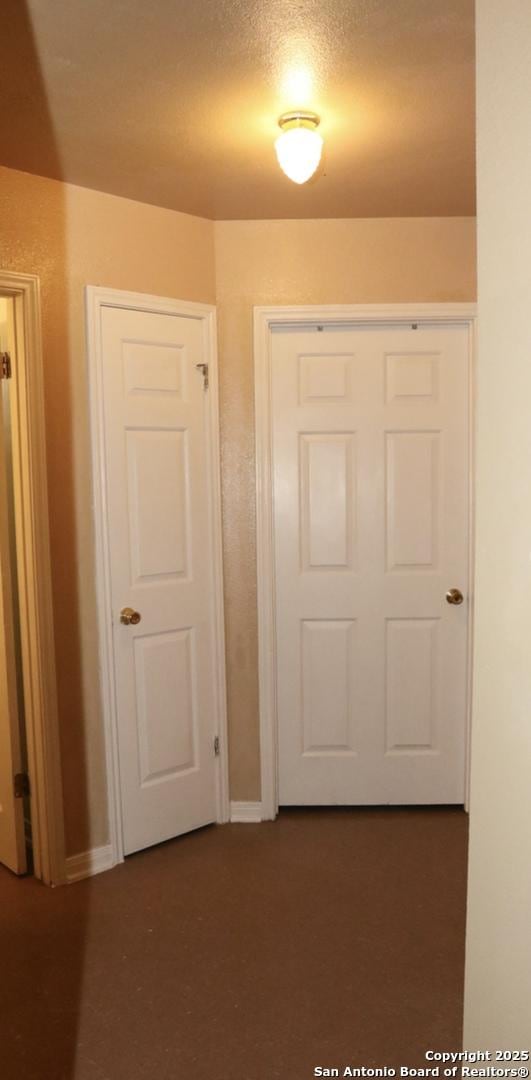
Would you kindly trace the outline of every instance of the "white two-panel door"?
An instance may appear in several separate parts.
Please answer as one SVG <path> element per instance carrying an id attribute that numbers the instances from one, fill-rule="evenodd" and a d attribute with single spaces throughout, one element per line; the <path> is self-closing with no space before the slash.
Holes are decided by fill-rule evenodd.
<path id="1" fill-rule="evenodd" d="M 279 329 L 272 334 L 272 385 L 275 566 L 280 804 L 407 804 L 462 803 L 464 799 L 468 608 L 468 330 L 460 325 L 367 325 L 343 329 Z M 460 589 L 465 602 L 452 605 L 445 597 L 449 589 Z"/>
<path id="2" fill-rule="evenodd" d="M 214 736 L 216 729 L 214 654 L 214 601 L 212 533 L 206 383 L 201 366 L 206 361 L 203 322 L 199 319 L 120 307 L 102 307 L 102 371 L 105 441 L 105 483 L 111 587 L 120 784 L 125 855 L 216 820 Z"/>

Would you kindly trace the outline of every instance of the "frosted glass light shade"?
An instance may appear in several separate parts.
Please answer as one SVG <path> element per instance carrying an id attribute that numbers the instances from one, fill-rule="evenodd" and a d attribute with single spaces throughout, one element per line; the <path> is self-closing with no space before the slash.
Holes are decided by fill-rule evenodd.
<path id="1" fill-rule="evenodd" d="M 316 170 L 320 161 L 323 143 L 323 139 L 315 129 L 302 126 L 297 126 L 282 132 L 275 142 L 275 149 L 280 167 L 291 180 L 298 184 L 302 184 L 309 180 Z"/>

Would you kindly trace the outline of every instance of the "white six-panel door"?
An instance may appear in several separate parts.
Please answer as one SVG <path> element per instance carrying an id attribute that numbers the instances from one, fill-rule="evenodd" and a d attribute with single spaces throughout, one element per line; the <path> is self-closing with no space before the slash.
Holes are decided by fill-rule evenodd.
<path id="1" fill-rule="evenodd" d="M 275 556 L 277 695 L 279 734 L 279 800 L 281 804 L 384 804 L 463 803 L 464 795 L 468 604 L 468 332 L 460 325 L 362 326 L 347 329 L 280 329 L 272 334 L 273 509 Z M 445 593 L 457 587 L 466 597 L 462 606 L 448 604 Z"/>
<path id="2" fill-rule="evenodd" d="M 106 509 L 109 546 L 121 805 L 125 854 L 216 820 L 214 737 L 216 730 L 214 652 L 212 509 L 209 499 L 208 429 L 205 382 L 200 366 L 206 361 L 202 320 L 122 307 L 102 307 L 102 389 L 104 408 Z M 120 614 L 126 607 L 141 615 L 139 623 L 123 623 Z"/>

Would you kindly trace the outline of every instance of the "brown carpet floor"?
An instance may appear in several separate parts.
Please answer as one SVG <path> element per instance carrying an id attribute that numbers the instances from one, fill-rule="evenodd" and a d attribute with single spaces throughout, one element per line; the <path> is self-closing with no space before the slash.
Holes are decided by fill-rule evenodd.
<path id="1" fill-rule="evenodd" d="M 0 1080 L 278 1080 L 310 1080 L 316 1067 L 423 1065 L 425 1049 L 459 1049 L 461 1040 L 467 817 L 458 809 L 284 810 L 276 823 L 211 827 L 129 858 L 122 867 L 85 882 L 51 891 L 31 879 L 18 880 L 0 868 Z"/>

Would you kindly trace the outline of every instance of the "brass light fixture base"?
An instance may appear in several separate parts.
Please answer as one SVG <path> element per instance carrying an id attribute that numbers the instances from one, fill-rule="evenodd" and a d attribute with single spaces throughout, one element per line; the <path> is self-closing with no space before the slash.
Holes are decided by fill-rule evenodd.
<path id="1" fill-rule="evenodd" d="M 280 116 L 278 123 L 279 127 L 284 131 L 299 127 L 303 127 L 311 129 L 316 129 L 320 123 L 320 117 L 313 112 L 300 110 L 293 110 Z"/>

